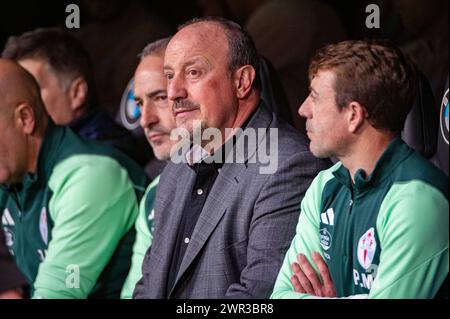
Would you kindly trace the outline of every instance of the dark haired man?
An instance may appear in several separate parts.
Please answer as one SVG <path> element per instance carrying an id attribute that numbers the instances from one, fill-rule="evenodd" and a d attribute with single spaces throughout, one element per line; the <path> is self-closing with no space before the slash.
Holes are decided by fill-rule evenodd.
<path id="1" fill-rule="evenodd" d="M 305 190 L 316 173 L 327 166 L 327 161 L 317 160 L 307 149 L 307 140 L 269 111 L 260 98 L 260 86 L 258 78 L 258 56 L 251 38 L 236 24 L 227 20 L 215 18 L 194 19 L 181 27 L 169 43 L 165 52 L 164 69 L 168 83 L 167 90 L 169 102 L 178 129 L 187 132 L 192 139 L 181 155 L 182 163 L 169 162 L 161 176 L 155 202 L 155 229 L 153 243 L 143 262 L 143 278 L 137 283 L 134 298 L 267 298 L 270 294 L 284 253 L 294 234 L 294 225 L 298 217 L 298 206 Z M 273 171 L 267 174 L 262 168 L 266 168 L 259 157 L 270 143 L 269 153 L 276 164 Z M 196 141 L 196 120 L 201 133 L 217 133 L 218 138 Z M 222 161 L 235 153 L 242 161 Z M 257 131 L 258 140 L 242 141 Z M 235 151 L 244 143 L 243 152 L 238 155 Z"/>
<path id="2" fill-rule="evenodd" d="M 443 173 L 402 141 L 400 134 L 414 98 L 417 84 L 415 68 L 398 49 L 382 43 L 358 41 L 346 41 L 322 48 L 312 60 L 309 70 L 311 93 L 299 109 L 299 114 L 307 119 L 306 125 L 311 142 L 310 149 L 318 157 L 336 157 L 341 161 L 317 176 L 303 199 L 296 235 L 286 255 L 273 292 L 272 298 L 335 297 L 401 298 L 433 298 L 443 283 L 449 268 L 448 235 L 449 208 L 448 203 L 448 180 Z"/>
<path id="3" fill-rule="evenodd" d="M 62 30 L 51 28 L 40 28 L 17 36 L 13 36 L 9 38 L 2 53 L 2 57 L 14 60 L 17 62 L 35 77 L 41 89 L 41 95 L 46 109 L 55 124 L 68 126 L 77 133 L 86 138 L 97 140 L 120 149 L 142 166 L 146 164 L 151 154 L 147 145 L 134 137 L 128 130 L 115 123 L 109 115 L 96 109 L 98 105 L 92 66 L 89 55 L 78 40 Z M 99 92 L 104 95 L 109 92 Z"/>

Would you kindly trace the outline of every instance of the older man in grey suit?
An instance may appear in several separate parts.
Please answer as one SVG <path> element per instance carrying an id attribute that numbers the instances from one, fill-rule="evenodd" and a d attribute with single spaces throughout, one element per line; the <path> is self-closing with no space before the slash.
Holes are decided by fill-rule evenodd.
<path id="1" fill-rule="evenodd" d="M 299 205 L 305 191 L 318 171 L 327 167 L 329 162 L 317 159 L 309 152 L 307 139 L 270 112 L 261 98 L 258 74 L 258 56 L 251 39 L 239 26 L 227 20 L 215 18 L 203 18 L 191 21 L 181 27 L 166 49 L 164 71 L 168 80 L 168 98 L 178 127 L 189 133 L 189 147 L 176 153 L 186 160 L 182 163 L 169 163 L 162 174 L 156 195 L 154 241 L 143 261 L 143 277 L 135 287 L 134 298 L 269 298 L 284 255 L 294 235 L 299 212 Z M 208 133 L 210 139 L 196 141 L 195 136 L 199 125 L 201 133 Z"/>

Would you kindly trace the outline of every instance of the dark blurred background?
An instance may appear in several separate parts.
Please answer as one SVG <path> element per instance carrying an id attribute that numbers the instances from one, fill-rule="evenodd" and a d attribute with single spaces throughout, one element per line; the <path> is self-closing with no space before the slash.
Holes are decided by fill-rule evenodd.
<path id="1" fill-rule="evenodd" d="M 15 1 L 5 1 L 0 4 L 0 44 L 3 48 L 4 43 L 9 35 L 16 35 L 35 28 L 47 26 L 64 25 L 67 14 L 65 11 L 66 6 L 72 3 L 80 5 L 81 11 L 81 27 L 91 19 L 90 15 L 83 11 L 83 1 L 65 0 L 17 0 Z M 131 0 L 125 2 L 141 2 L 143 6 L 147 10 L 155 13 L 166 21 L 174 28 L 179 24 L 191 18 L 198 16 L 202 16 L 202 9 L 203 3 L 211 2 L 210 7 L 220 6 L 212 3 L 225 3 L 228 1 L 206 0 L 182 0 L 148 1 Z M 364 24 L 366 16 L 365 9 L 368 4 L 373 3 L 386 6 L 385 1 L 348 0 L 344 1 L 336 0 L 324 0 L 324 2 L 330 5 L 341 18 L 351 38 L 359 38 L 369 36 L 376 36 L 381 32 L 368 30 Z M 400 21 L 397 15 L 390 11 L 388 20 L 390 30 L 396 32 L 397 37 L 400 33 Z M 388 26 L 382 25 L 382 32 Z M 389 11 L 392 5 L 389 2 Z M 115 1 L 107 0 L 106 3 Z M 387 18 L 382 16 L 383 21 Z M 130 23 L 134 22 L 130 19 Z"/>
<path id="2" fill-rule="evenodd" d="M 405 2 L 401 0 L 324 0 L 322 2 L 332 7 L 341 19 L 347 30 L 349 38 L 378 37 L 382 36 L 391 37 L 397 41 L 404 41 L 408 39 L 404 32 L 399 14 L 395 11 L 394 2 Z M 89 23 L 92 18 L 83 6 L 84 2 L 77 0 L 17 0 L 15 1 L 5 1 L 0 4 L 0 45 L 3 46 L 4 42 L 9 35 L 20 34 L 28 30 L 43 26 L 64 25 L 67 14 L 65 10 L 66 6 L 71 3 L 78 4 L 81 9 L 81 25 Z M 156 14 L 174 28 L 179 24 L 191 18 L 214 12 L 233 18 L 227 7 L 232 7 L 226 3 L 243 3 L 247 0 L 167 0 L 163 1 L 147 0 L 130 0 L 123 3 L 140 2 L 145 9 Z M 381 28 L 377 30 L 366 28 L 364 22 L 368 14 L 365 11 L 366 6 L 373 3 L 379 5 L 382 10 L 381 21 Z M 426 12 L 418 5 L 413 3 L 423 2 L 425 7 L 432 8 L 434 1 L 443 8 L 439 11 L 446 11 L 445 1 L 435 0 L 422 1 L 412 0 L 407 0 L 416 6 L 419 14 L 426 16 Z M 113 3 L 118 3 L 123 1 L 111 0 L 87 0 L 91 3 L 104 2 L 106 7 L 111 7 Z M 134 21 L 131 16 L 130 24 Z M 326 20 L 321 22 L 326 24 Z"/>
<path id="3" fill-rule="evenodd" d="M 448 73 L 448 0 L 348 0 L 344 1 L 322 0 L 170 0 L 160 1 L 90 0 L 78 1 L 56 0 L 3 1 L 0 5 L 0 45 L 2 49 L 7 38 L 38 27 L 55 26 L 65 27 L 65 20 L 68 15 L 64 10 L 69 3 L 79 4 L 81 12 L 81 29 L 69 31 L 77 36 L 87 48 L 93 61 L 100 100 L 100 108 L 114 115 L 118 109 L 121 97 L 137 63 L 136 55 L 146 43 L 175 32 L 177 25 L 191 18 L 206 15 L 220 15 L 240 23 L 252 36 L 260 53 L 270 60 L 279 74 L 289 102 L 291 114 L 297 127 L 302 131 L 302 123 L 297 122 L 296 110 L 307 94 L 307 64 L 315 50 L 327 43 L 348 39 L 358 39 L 369 38 L 388 39 L 400 46 L 411 56 L 429 79 L 437 100 L 441 97 Z M 381 9 L 379 30 L 366 28 L 366 6 L 373 3 Z"/>

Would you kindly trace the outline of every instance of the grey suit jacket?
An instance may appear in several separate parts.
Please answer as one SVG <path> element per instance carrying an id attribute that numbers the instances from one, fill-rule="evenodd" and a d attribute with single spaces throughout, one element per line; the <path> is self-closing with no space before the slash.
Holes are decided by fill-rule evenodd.
<path id="1" fill-rule="evenodd" d="M 195 172 L 185 164 L 169 163 L 161 175 L 155 202 L 155 221 L 154 240 L 144 259 L 142 268 L 143 276 L 136 286 L 133 298 L 269 298 L 271 291 L 285 254 L 294 236 L 300 210 L 300 203 L 306 190 L 318 172 L 328 167 L 330 162 L 315 158 L 309 151 L 307 139 L 298 133 L 290 126 L 280 121 L 261 103 L 247 125 L 248 128 L 262 128 L 258 144 L 246 147 L 245 163 L 225 163 L 222 168 L 208 196 L 193 232 L 173 287 L 167 287 L 167 279 L 177 232 L 184 206 L 189 205 L 188 199 L 195 179 Z M 268 154 L 270 135 L 274 133 L 268 128 L 278 128 L 278 168 L 274 174 L 260 174 L 260 167 L 267 165 L 252 161 L 265 142 Z"/>

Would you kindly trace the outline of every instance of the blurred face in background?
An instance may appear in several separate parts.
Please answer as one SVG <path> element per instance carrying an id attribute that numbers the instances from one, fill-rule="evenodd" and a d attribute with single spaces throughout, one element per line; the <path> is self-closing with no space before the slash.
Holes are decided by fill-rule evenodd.
<path id="1" fill-rule="evenodd" d="M 167 83 L 166 78 L 163 72 L 163 63 L 164 59 L 163 55 L 150 55 L 143 58 L 135 71 L 134 80 L 134 96 L 141 113 L 140 123 L 144 130 L 146 137 L 153 149 L 155 156 L 160 160 L 168 160 L 170 157 L 170 150 L 177 141 L 170 140 L 170 134 L 172 129 L 176 128 L 175 122 L 172 116 L 172 112 L 169 106 L 167 96 Z"/>
<path id="2" fill-rule="evenodd" d="M 43 109 L 41 98 L 39 94 L 39 87 L 32 75 L 27 72 L 15 62 L 4 59 L 0 59 L 0 163 L 0 184 L 20 183 L 27 172 L 33 172 L 36 168 L 38 156 L 47 123 L 47 116 Z"/>
<path id="3" fill-rule="evenodd" d="M 59 125 L 66 125 L 76 119 L 77 115 L 76 110 L 80 108 L 85 102 L 85 97 L 81 101 L 79 96 L 80 92 L 72 92 L 71 87 L 72 83 L 66 83 L 69 81 L 63 81 L 49 65 L 44 59 L 34 59 L 30 58 L 30 59 L 19 60 L 18 63 L 30 73 L 31 73 L 38 83 L 40 87 L 43 102 L 48 113 L 54 122 Z"/>
<path id="4" fill-rule="evenodd" d="M 22 177 L 25 172 L 26 158 L 26 141 L 25 136 L 18 126 L 14 113 L 10 108 L 4 105 L 5 101 L 0 101 L 0 132 L 2 132 L 0 135 L 0 184 L 8 184 L 14 182 L 20 182 Z"/>

